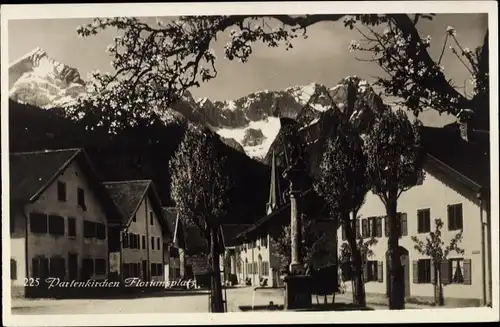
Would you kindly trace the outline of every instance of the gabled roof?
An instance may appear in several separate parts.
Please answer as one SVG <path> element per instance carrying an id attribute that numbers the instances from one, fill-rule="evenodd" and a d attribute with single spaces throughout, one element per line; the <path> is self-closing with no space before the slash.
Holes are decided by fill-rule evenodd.
<path id="1" fill-rule="evenodd" d="M 88 157 L 83 149 L 76 148 L 72 149 L 46 150 L 41 151 L 10 153 L 10 201 L 22 205 L 35 202 L 39 197 L 67 168 L 71 164 L 76 161 L 87 179 L 90 185 L 105 209 L 108 221 L 113 223 L 121 220 L 121 213 L 111 199 L 103 186 Z"/>
<path id="2" fill-rule="evenodd" d="M 173 241 L 175 246 L 183 249 L 186 247 L 185 240 L 185 228 L 183 223 L 178 214 L 178 210 L 174 207 L 163 207 L 163 213 L 169 228 L 172 232 Z"/>
<path id="3" fill-rule="evenodd" d="M 290 221 L 290 202 L 287 202 L 269 214 L 255 222 L 246 229 L 235 236 L 234 239 L 238 244 L 247 240 L 262 236 L 265 232 L 269 230 L 269 225 L 274 224 L 280 226 Z M 319 195 L 315 192 L 313 188 L 309 188 L 300 195 L 299 200 L 301 203 L 301 207 L 310 217 L 318 217 L 325 216 L 328 210 L 327 209 L 326 204 Z"/>
<path id="4" fill-rule="evenodd" d="M 479 132 L 475 132 L 475 136 L 477 140 L 475 143 L 465 141 L 460 136 L 457 124 L 451 124 L 444 127 L 437 128 L 433 127 L 424 127 L 422 131 L 422 143 L 429 157 L 428 164 L 438 164 L 442 169 L 446 169 L 450 176 L 455 176 L 472 186 L 477 188 L 482 187 L 488 189 L 490 185 L 490 158 L 488 154 L 489 150 L 489 134 L 483 135 Z"/>
<path id="5" fill-rule="evenodd" d="M 10 200 L 23 202 L 27 203 L 36 201 L 37 199 L 51 184 L 73 161 L 80 152 L 80 149 L 64 149 L 57 150 L 13 153 L 10 154 Z"/>
<path id="6" fill-rule="evenodd" d="M 247 229 L 253 225 L 249 224 L 224 224 L 221 226 L 224 245 L 227 247 L 229 247 L 237 245 L 236 236 Z"/>
<path id="7" fill-rule="evenodd" d="M 147 194 L 152 201 L 153 209 L 157 216 L 163 232 L 164 236 L 168 236 L 172 237 L 173 232 L 168 225 L 162 208 L 161 203 L 153 183 L 151 180 L 133 180 L 129 181 L 115 181 L 103 183 L 108 192 L 115 203 L 120 210 L 123 218 L 122 223 L 123 226 L 128 227 L 131 222 L 133 217 L 136 213 Z"/>

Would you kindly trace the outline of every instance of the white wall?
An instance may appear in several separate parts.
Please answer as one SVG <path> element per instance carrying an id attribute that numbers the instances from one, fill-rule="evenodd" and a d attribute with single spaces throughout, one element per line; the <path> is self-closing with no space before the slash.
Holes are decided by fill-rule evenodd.
<path id="1" fill-rule="evenodd" d="M 435 229 L 434 219 L 439 218 L 443 221 L 442 238 L 446 246 L 458 231 L 448 231 L 447 205 L 462 203 L 463 210 L 463 239 L 460 247 L 465 250 L 463 258 L 471 260 L 471 285 L 453 284 L 444 287 L 444 298 L 465 298 L 482 299 L 482 275 L 481 232 L 480 207 L 430 174 L 426 174 L 426 177 L 422 185 L 416 186 L 401 195 L 398 201 L 398 212 L 407 212 L 408 236 L 400 237 L 399 244 L 409 251 L 409 268 L 410 292 L 411 296 L 434 297 L 433 286 L 429 284 L 414 284 L 412 261 L 425 258 L 414 249 L 414 242 L 410 239 L 413 234 L 425 241 L 425 234 L 418 234 L 417 227 L 418 222 L 417 215 L 417 209 L 430 208 L 431 216 L 431 232 Z M 366 292 L 379 293 L 386 293 L 387 269 L 385 259 L 385 255 L 387 248 L 387 237 L 380 237 L 377 244 L 372 248 L 376 255 L 368 260 L 384 261 L 384 275 L 383 282 L 366 282 Z M 366 198 L 366 202 L 358 213 L 364 218 L 375 216 L 385 216 L 386 212 L 384 206 L 379 197 L 370 192 Z M 339 250 L 342 243 L 341 238 L 341 228 L 338 232 Z M 461 257 L 455 253 L 451 253 L 448 258 Z"/>

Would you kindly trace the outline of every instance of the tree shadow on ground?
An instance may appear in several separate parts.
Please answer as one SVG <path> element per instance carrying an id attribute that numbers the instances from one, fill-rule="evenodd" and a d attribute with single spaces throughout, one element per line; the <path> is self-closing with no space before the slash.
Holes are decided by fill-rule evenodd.
<path id="1" fill-rule="evenodd" d="M 293 310 L 294 311 L 373 311 L 374 309 L 370 307 L 357 305 L 349 303 L 334 303 L 332 304 L 314 304 L 309 308 L 305 309 Z M 254 307 L 250 306 L 239 306 L 239 309 L 244 312 L 249 311 L 284 311 L 284 305 L 259 305 Z"/>

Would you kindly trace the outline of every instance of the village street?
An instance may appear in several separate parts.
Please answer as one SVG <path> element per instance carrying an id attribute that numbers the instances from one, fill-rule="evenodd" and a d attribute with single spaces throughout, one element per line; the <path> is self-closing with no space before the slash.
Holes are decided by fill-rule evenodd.
<path id="1" fill-rule="evenodd" d="M 12 304 L 12 314 L 105 314 L 128 313 L 187 313 L 194 312 L 203 313 L 208 312 L 208 296 L 206 292 L 176 294 L 162 293 L 143 297 L 112 299 L 67 299 L 63 300 L 43 299 L 30 300 L 26 299 L 13 299 Z M 253 287 L 239 287 L 227 290 L 228 304 L 228 312 L 242 312 L 239 306 L 252 307 Z M 270 289 L 256 292 L 254 306 L 268 305 L 271 300 L 276 305 L 284 305 L 282 290 Z M 344 295 L 336 295 L 336 302 L 351 303 L 351 296 Z M 388 310 L 387 306 L 379 304 L 375 305 L 369 304 L 368 307 L 377 310 Z M 407 304 L 407 309 L 428 308 L 427 306 L 412 305 Z M 313 295 L 313 303 L 316 303 L 316 299 Z M 320 298 L 320 303 L 324 300 Z M 328 301 L 331 302 L 331 296 Z"/>

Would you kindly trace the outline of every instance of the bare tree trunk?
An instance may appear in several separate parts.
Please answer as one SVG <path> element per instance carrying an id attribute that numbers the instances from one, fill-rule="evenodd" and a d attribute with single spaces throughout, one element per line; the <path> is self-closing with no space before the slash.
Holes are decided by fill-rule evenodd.
<path id="1" fill-rule="evenodd" d="M 390 195 L 388 204 L 387 205 L 387 215 L 389 226 L 389 237 L 388 241 L 389 263 L 389 306 L 390 310 L 404 309 L 405 306 L 404 299 L 405 290 L 404 289 L 403 270 L 401 265 L 401 261 L 399 247 L 399 235 L 401 231 L 398 223 L 397 222 L 397 198 Z"/>
<path id="2" fill-rule="evenodd" d="M 436 278 L 438 282 L 438 302 L 437 302 L 439 306 L 444 306 L 444 300 L 443 287 L 441 277 L 441 270 L 438 268 L 437 270 L 438 274 L 439 278 Z"/>
<path id="3" fill-rule="evenodd" d="M 218 232 L 217 228 L 211 228 L 210 232 L 211 236 L 211 243 L 212 269 L 212 286 L 211 295 L 212 301 L 211 306 L 212 312 L 224 312 L 224 309 L 222 295 L 222 289 L 220 273 L 220 260 L 218 250 L 218 244 L 219 246 L 218 237 Z"/>

